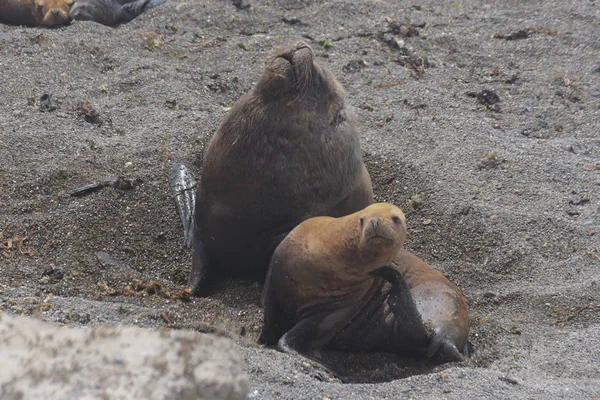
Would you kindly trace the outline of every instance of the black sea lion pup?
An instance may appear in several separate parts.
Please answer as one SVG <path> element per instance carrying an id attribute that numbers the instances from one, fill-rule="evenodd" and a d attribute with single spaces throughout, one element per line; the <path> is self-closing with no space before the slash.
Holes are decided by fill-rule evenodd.
<path id="1" fill-rule="evenodd" d="M 316 217 L 303 222 L 286 237 L 274 252 L 263 292 L 265 310 L 264 325 L 258 342 L 270 345 L 277 344 L 280 350 L 296 352 L 310 357 L 324 347 L 356 352 L 382 351 L 408 355 L 427 356 L 442 361 L 459 358 L 446 357 L 453 347 L 464 346 L 468 332 L 468 314 L 463 297 L 450 282 L 426 264 L 402 249 L 406 234 L 406 224 L 401 210 L 391 204 L 379 203 L 342 218 Z M 449 319 L 457 309 L 458 317 Z"/>
<path id="2" fill-rule="evenodd" d="M 114 26 L 131 21 L 142 13 L 147 10 L 163 4 L 166 0 L 106 0 L 77 0 L 70 10 L 70 16 L 73 20 L 92 21 L 108 26 Z"/>
<path id="3" fill-rule="evenodd" d="M 346 108 L 344 91 L 327 66 L 315 58 L 309 46 L 302 42 L 279 51 L 269 64 L 255 88 L 236 102 L 208 145 L 196 197 L 194 254 L 191 281 L 194 295 L 206 295 L 208 276 L 219 274 L 264 280 L 273 251 L 290 230 L 305 219 L 318 215 L 341 216 L 360 210 L 373 202 L 371 182 L 362 160 L 358 133 L 354 119 Z"/>
<path id="4" fill-rule="evenodd" d="M 0 22 L 8 24 L 16 25 L 54 27 L 70 23 L 69 14 L 69 8 L 74 0 L 0 0 Z"/>

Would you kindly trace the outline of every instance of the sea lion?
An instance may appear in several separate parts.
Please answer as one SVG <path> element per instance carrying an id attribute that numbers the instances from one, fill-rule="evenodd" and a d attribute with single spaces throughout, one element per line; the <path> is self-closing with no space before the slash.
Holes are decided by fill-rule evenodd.
<path id="1" fill-rule="evenodd" d="M 347 110 L 344 91 L 327 66 L 315 58 L 311 49 L 304 41 L 277 52 L 254 89 L 238 100 L 211 140 L 207 148 L 196 196 L 194 248 L 191 284 L 195 295 L 205 295 L 209 276 L 219 274 L 264 280 L 272 253 L 289 231 L 304 220 L 314 216 L 325 215 L 337 217 L 360 210 L 373 202 L 371 180 L 362 160 L 359 138 L 354 117 Z"/>
<path id="2" fill-rule="evenodd" d="M 70 16 L 73 20 L 92 21 L 108 26 L 114 27 L 122 23 L 130 22 L 142 13 L 147 10 L 163 4 L 166 0 L 106 0 L 77 0 L 73 5 L 70 11 Z"/>
<path id="3" fill-rule="evenodd" d="M 405 217 L 400 209 L 391 204 L 377 203 L 353 214 L 341 218 L 317 217 L 302 222 L 282 241 L 273 254 L 262 297 L 265 308 L 263 327 L 258 342 L 268 345 L 276 344 L 281 351 L 298 353 L 311 358 L 324 348 L 358 352 L 370 352 L 379 351 L 427 357 L 439 362 L 463 359 L 458 350 L 466 345 L 469 323 L 466 301 L 456 287 L 438 272 L 402 248 L 406 235 Z"/>
<path id="4" fill-rule="evenodd" d="M 0 22 L 13 25 L 21 25 L 33 27 L 39 26 L 52 27 L 68 24 L 70 22 L 69 13 L 69 8 L 74 0 L 0 0 Z"/>

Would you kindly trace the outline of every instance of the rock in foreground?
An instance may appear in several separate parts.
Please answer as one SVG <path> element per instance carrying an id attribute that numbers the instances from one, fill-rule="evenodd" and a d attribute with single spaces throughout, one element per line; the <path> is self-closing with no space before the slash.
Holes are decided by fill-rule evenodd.
<path id="1" fill-rule="evenodd" d="M 89 329 L 57 327 L 34 319 L 0 314 L 0 352 L 3 366 L 0 370 L 0 399 L 11 399 L 49 398 L 56 399 L 91 398 L 184 399 L 245 399 L 249 389 L 248 380 L 242 369 L 243 365 L 236 345 L 231 340 L 188 331 L 152 331 L 133 327 L 113 328 L 105 327 Z"/>

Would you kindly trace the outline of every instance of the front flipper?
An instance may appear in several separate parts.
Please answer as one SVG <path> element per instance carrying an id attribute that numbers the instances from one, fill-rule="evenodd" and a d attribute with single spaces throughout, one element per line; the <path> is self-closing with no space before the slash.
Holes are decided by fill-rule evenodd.
<path id="1" fill-rule="evenodd" d="M 391 283 L 392 287 L 389 294 L 388 303 L 393 313 L 397 320 L 396 331 L 400 339 L 406 340 L 415 345 L 420 346 L 426 345 L 432 335 L 432 333 L 425 325 L 413 299 L 409 288 L 400 271 L 390 266 L 386 265 L 372 272 L 371 274 L 382 278 Z"/>
<path id="2" fill-rule="evenodd" d="M 328 335 L 319 328 L 319 321 L 314 319 L 305 319 L 296 325 L 279 339 L 277 349 L 285 353 L 294 354 L 307 359 L 316 364 L 330 374 L 336 377 L 335 371 L 333 371 L 320 360 L 320 348 L 324 347 L 334 335 Z M 320 331 L 323 335 L 319 336 Z"/>
<path id="3" fill-rule="evenodd" d="M 208 277 L 207 272 L 209 260 L 204 244 L 199 238 L 197 231 L 194 235 L 192 269 L 190 279 L 190 283 L 192 290 L 192 295 L 198 297 L 205 296 L 207 287 Z"/>
<path id="4" fill-rule="evenodd" d="M 336 375 L 318 359 L 319 352 L 326 347 L 329 343 L 352 319 L 355 315 L 357 310 L 356 304 L 351 300 L 355 299 L 353 294 L 349 294 L 340 296 L 336 298 L 330 298 L 325 301 L 312 304 L 305 306 L 299 313 L 300 317 L 298 322 L 281 337 L 278 342 L 278 349 L 283 352 L 297 354 L 319 364 L 326 370 L 334 375 Z"/>
<path id="5" fill-rule="evenodd" d="M 275 297 L 270 293 L 268 279 L 261 296 L 261 304 L 264 308 L 264 321 L 258 341 L 260 344 L 271 345 L 275 345 L 284 334 L 293 324 L 288 319 L 285 312 Z"/>

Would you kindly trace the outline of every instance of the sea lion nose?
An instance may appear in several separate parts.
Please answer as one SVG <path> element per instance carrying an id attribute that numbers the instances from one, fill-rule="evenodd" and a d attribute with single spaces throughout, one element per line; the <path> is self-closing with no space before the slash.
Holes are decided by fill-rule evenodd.
<path id="1" fill-rule="evenodd" d="M 381 218 L 377 217 L 375 217 L 370 219 L 370 223 L 372 224 L 373 228 L 377 228 L 379 225 L 381 221 Z"/>
<path id="2" fill-rule="evenodd" d="M 306 48 L 310 48 L 307 43 L 303 41 L 299 41 L 296 45 L 296 50 L 300 50 Z"/>
<path id="3" fill-rule="evenodd" d="M 55 16 L 59 16 L 59 15 L 61 11 L 59 8 L 54 8 L 53 10 L 52 8 L 50 12 Z"/>

